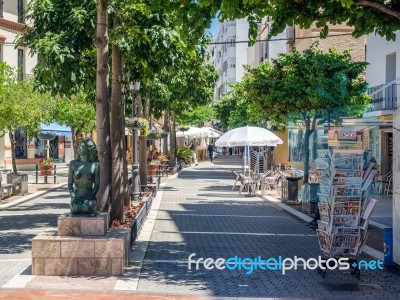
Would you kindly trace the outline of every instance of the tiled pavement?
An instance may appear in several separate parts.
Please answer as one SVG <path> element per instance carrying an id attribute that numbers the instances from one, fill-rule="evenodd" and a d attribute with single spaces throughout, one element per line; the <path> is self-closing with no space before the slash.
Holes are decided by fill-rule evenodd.
<path id="1" fill-rule="evenodd" d="M 142 294 L 105 293 L 112 290 L 117 278 L 86 278 L 76 287 L 76 278 L 57 277 L 51 278 L 35 278 L 25 288 L 41 287 L 65 289 L 96 290 L 101 299 L 127 299 L 131 296 L 137 299 L 146 299 L 143 295 L 155 294 L 193 296 L 230 297 L 256 297 L 336 299 L 400 299 L 400 277 L 387 271 L 364 271 L 360 280 L 344 272 L 330 272 L 324 280 L 316 271 L 292 270 L 283 276 L 279 271 L 256 271 L 250 275 L 245 275 L 243 271 L 215 270 L 209 271 L 200 266 L 199 270 L 188 270 L 187 259 L 191 253 L 196 253 L 196 257 L 211 258 L 238 256 L 243 257 L 276 257 L 280 255 L 287 257 L 299 256 L 304 258 L 317 257 L 320 253 L 315 232 L 307 227 L 300 221 L 271 203 L 257 198 L 240 197 L 231 190 L 233 181 L 230 169 L 238 166 L 234 156 L 217 158 L 214 163 L 202 162 L 199 166 L 186 169 L 175 179 L 169 179 L 164 189 L 160 207 L 140 274 L 138 285 L 136 291 Z M 0 286 L 9 279 L 9 274 L 15 274 L 30 265 L 30 239 L 43 229 L 56 226 L 56 216 L 68 210 L 68 196 L 63 188 L 10 209 L 0 211 Z M 81 299 L 94 296 L 88 292 L 57 292 L 45 291 L 33 293 L 27 290 L 28 295 L 38 295 L 37 299 L 58 297 L 62 299 L 69 299 L 68 294 L 77 299 Z M 0 298 L 9 299 L 0 289 Z M 24 272 L 29 274 L 29 268 Z M 161 299 L 160 295 L 154 299 Z"/>
<path id="2" fill-rule="evenodd" d="M 360 281 L 348 273 L 331 271 L 324 280 L 316 271 L 293 270 L 284 275 L 276 271 L 256 271 L 250 275 L 245 275 L 244 271 L 216 270 L 205 270 L 201 265 L 199 270 L 188 270 L 187 259 L 191 253 L 196 253 L 197 258 L 226 258 L 234 256 L 245 257 L 279 257 L 317 257 L 320 253 L 315 231 L 310 229 L 302 222 L 270 203 L 257 198 L 240 197 L 231 190 L 233 181 L 230 169 L 234 164 L 229 165 L 229 157 L 220 157 L 213 165 L 209 162 L 185 170 L 175 179 L 168 181 L 143 265 L 137 290 L 141 292 L 161 291 L 172 294 L 221 296 L 234 297 L 304 297 L 332 299 L 377 299 L 400 299 L 400 277 L 386 271 L 366 271 L 362 272 Z"/>
<path id="3" fill-rule="evenodd" d="M 61 186 L 39 197 L 36 197 L 31 200 L 23 202 L 17 205 L 0 209 L 0 287 L 17 274 L 25 269 L 25 273 L 30 273 L 31 255 L 31 239 L 38 234 L 43 231 L 50 228 L 54 229 L 57 225 L 57 216 L 69 211 L 69 196 L 65 187 Z"/>

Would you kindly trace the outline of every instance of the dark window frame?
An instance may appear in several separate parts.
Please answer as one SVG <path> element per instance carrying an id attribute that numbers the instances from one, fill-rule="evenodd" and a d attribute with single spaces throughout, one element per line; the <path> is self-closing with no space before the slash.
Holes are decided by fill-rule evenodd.
<path id="1" fill-rule="evenodd" d="M 24 0 L 18 0 L 17 4 L 18 8 L 17 6 L 18 14 L 18 23 L 25 23 L 24 14 Z"/>
<path id="2" fill-rule="evenodd" d="M 24 79 L 25 71 L 25 50 L 20 48 L 17 51 L 17 56 L 18 62 L 17 60 L 18 66 L 18 78 L 19 80 L 23 80 Z"/>
<path id="3" fill-rule="evenodd" d="M 2 0 L 0 0 L 0 18 L 4 18 L 4 1 Z"/>

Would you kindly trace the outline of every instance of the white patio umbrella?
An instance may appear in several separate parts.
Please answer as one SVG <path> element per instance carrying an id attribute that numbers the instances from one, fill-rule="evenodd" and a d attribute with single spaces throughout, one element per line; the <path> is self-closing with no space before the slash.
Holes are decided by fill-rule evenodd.
<path id="1" fill-rule="evenodd" d="M 283 142 L 280 138 L 270 131 L 264 128 L 258 127 L 248 126 L 236 128 L 229 131 L 220 137 L 216 142 L 216 146 L 226 147 L 239 146 L 275 146 L 278 144 L 282 144 Z"/>
<path id="2" fill-rule="evenodd" d="M 188 130 L 184 131 L 177 131 L 176 134 L 177 137 L 189 137 L 196 138 L 207 137 L 208 132 L 205 130 L 201 128 L 194 127 L 190 127 Z"/>
<path id="3" fill-rule="evenodd" d="M 245 146 L 244 168 L 246 169 L 246 165 L 247 151 L 249 146 L 275 146 L 278 144 L 282 144 L 283 142 L 280 138 L 270 131 L 264 128 L 258 127 L 248 126 L 236 128 L 229 131 L 220 137 L 215 143 L 216 146 L 222 147 Z"/>

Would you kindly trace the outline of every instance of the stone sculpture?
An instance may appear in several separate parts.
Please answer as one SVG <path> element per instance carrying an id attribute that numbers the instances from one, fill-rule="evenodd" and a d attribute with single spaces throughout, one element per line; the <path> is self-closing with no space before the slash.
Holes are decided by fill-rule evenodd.
<path id="1" fill-rule="evenodd" d="M 68 189 L 71 196 L 70 208 L 72 214 L 91 214 L 97 212 L 97 205 L 96 194 L 99 188 L 99 179 L 100 181 L 99 171 L 98 152 L 95 143 L 91 140 L 87 139 L 82 141 L 79 145 L 77 159 L 70 162 L 68 177 Z"/>

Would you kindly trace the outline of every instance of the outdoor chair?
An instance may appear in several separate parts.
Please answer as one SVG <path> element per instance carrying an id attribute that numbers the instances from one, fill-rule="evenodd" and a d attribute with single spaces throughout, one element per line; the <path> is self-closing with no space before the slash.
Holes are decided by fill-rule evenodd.
<path id="1" fill-rule="evenodd" d="M 281 180 L 281 174 L 278 172 L 274 174 L 273 175 L 264 177 L 262 180 L 261 185 L 261 191 L 262 195 L 265 195 L 266 191 L 271 190 L 277 190 L 275 191 L 279 192 L 279 184 Z"/>
<path id="2" fill-rule="evenodd" d="M 384 184 L 384 189 L 383 194 L 386 195 L 387 195 L 391 192 L 392 188 L 392 185 L 393 175 L 391 171 L 386 177 Z"/>
<path id="3" fill-rule="evenodd" d="M 392 188 L 392 179 L 393 175 L 392 172 L 390 172 L 384 175 L 380 174 L 377 174 L 376 179 L 374 177 L 374 185 L 376 186 L 375 191 L 378 194 L 389 194 Z"/>
<path id="4" fill-rule="evenodd" d="M 234 190 L 236 186 L 237 183 L 240 182 L 240 178 L 238 173 L 232 170 L 232 172 L 234 176 L 234 180 L 235 180 L 233 185 L 232 190 Z"/>
<path id="5" fill-rule="evenodd" d="M 241 185 L 240 186 L 239 195 L 241 195 L 241 192 L 244 190 L 242 189 L 247 189 L 247 192 L 254 191 L 254 182 L 251 178 L 247 177 L 242 174 L 239 174 L 239 180 Z"/>

